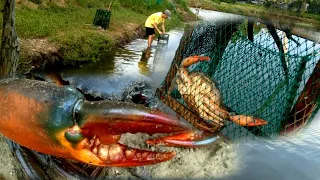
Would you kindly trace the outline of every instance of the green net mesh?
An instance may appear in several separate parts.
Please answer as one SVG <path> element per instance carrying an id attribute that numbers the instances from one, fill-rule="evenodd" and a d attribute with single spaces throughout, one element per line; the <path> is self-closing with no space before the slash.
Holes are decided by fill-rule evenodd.
<path id="1" fill-rule="evenodd" d="M 320 85 L 320 45 L 317 37 L 309 34 L 295 35 L 293 28 L 281 28 L 267 19 L 257 20 L 250 18 L 233 18 L 233 20 L 218 20 L 194 23 L 187 26 L 168 73 L 165 79 L 155 93 L 158 97 L 181 116 L 199 129 L 210 132 L 219 131 L 231 140 L 253 138 L 258 136 L 267 137 L 275 137 L 280 134 L 287 134 L 293 132 L 307 124 L 318 109 Z M 199 55 L 210 57 L 210 60 L 201 60 L 185 68 L 181 63 L 185 58 Z M 252 117 L 265 120 L 269 124 L 261 126 L 251 126 L 239 125 L 240 120 L 247 124 L 252 121 Z M 188 74 L 183 74 L 183 68 Z"/>

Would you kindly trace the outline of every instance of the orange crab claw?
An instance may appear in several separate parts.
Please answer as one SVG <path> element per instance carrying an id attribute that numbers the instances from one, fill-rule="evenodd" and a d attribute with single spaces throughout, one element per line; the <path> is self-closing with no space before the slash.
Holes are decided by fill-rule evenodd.
<path id="1" fill-rule="evenodd" d="M 78 107 L 76 111 L 75 116 L 77 123 L 85 135 L 88 136 L 96 135 L 102 137 L 107 133 L 111 135 L 117 135 L 129 132 L 132 133 L 138 133 L 138 132 L 150 134 L 159 133 L 174 133 L 185 132 L 186 130 L 190 130 L 191 126 L 187 123 L 182 121 L 178 121 L 173 117 L 167 114 L 157 110 L 153 110 L 145 107 L 141 105 L 129 103 L 121 102 L 100 101 L 96 102 L 90 102 L 86 101 L 81 104 L 78 104 Z"/>
<path id="2" fill-rule="evenodd" d="M 191 125 L 182 121 L 178 121 L 174 118 L 160 111 L 151 110 L 143 106 L 120 102 L 114 103 L 104 101 L 102 102 L 85 102 L 79 105 L 82 108 L 78 108 L 76 112 L 76 118 L 79 125 L 79 129 L 82 135 L 92 140 L 88 141 L 98 141 L 98 146 L 92 150 L 102 161 L 100 162 L 96 162 L 97 165 L 107 165 L 126 166 L 147 165 L 162 162 L 171 159 L 175 154 L 174 152 L 160 153 L 135 149 L 133 149 L 117 143 L 121 134 L 129 132 L 134 133 L 140 132 L 150 134 L 160 133 L 175 134 L 164 137 L 147 141 L 148 145 L 163 144 L 169 146 L 191 147 L 204 146 L 211 144 L 218 140 L 220 136 L 215 136 L 209 137 L 201 133 L 198 133 L 191 131 Z M 98 147 L 102 146 L 107 148 L 113 147 L 116 142 L 117 152 L 113 157 L 118 157 L 114 163 L 103 161 L 108 158 L 100 157 L 98 152 L 102 151 Z M 103 150 L 103 151 L 110 152 L 110 150 Z M 93 142 L 90 144 L 97 144 Z"/>
<path id="3" fill-rule="evenodd" d="M 100 138 L 97 136 L 87 137 L 76 143 L 71 146 L 70 142 L 72 135 L 68 134 L 67 141 L 63 140 L 62 136 L 57 138 L 63 143 L 64 147 L 68 149 L 68 152 L 72 154 L 73 159 L 79 160 L 86 163 L 95 165 L 100 166 L 106 166 L 127 167 L 140 166 L 154 164 L 166 161 L 171 159 L 175 156 L 175 152 L 155 152 L 147 150 L 142 150 L 128 147 L 117 142 L 120 136 L 110 136 L 107 142 L 106 138 Z M 78 127 L 76 125 L 73 129 L 73 135 L 81 134 L 82 130 Z"/>
<path id="4" fill-rule="evenodd" d="M 162 112 L 150 109 L 143 106 L 130 103 L 107 101 L 88 102 L 80 92 L 69 86 L 60 86 L 50 83 L 35 80 L 17 79 L 6 79 L 0 81 L 0 132 L 8 138 L 21 145 L 30 149 L 43 153 L 65 158 L 77 160 L 82 162 L 99 166 L 136 166 L 153 164 L 169 160 L 174 157 L 175 152 L 155 152 L 130 148 L 118 142 L 122 134 L 127 132 L 134 133 L 140 132 L 149 134 L 162 133 L 175 135 L 191 131 L 191 125 L 182 121 L 178 121 L 174 118 Z M 180 141 L 184 141 L 183 137 Z"/>
<path id="5" fill-rule="evenodd" d="M 181 65 L 183 67 L 187 67 L 197 62 L 201 61 L 210 60 L 210 57 L 206 56 L 200 56 L 194 55 L 196 56 L 190 56 L 182 60 Z"/>
<path id="6" fill-rule="evenodd" d="M 232 115 L 234 116 L 230 116 L 229 119 L 233 122 L 242 126 L 260 126 L 268 124 L 268 122 L 264 120 L 259 118 L 255 118 L 251 116 L 241 115 Z"/>

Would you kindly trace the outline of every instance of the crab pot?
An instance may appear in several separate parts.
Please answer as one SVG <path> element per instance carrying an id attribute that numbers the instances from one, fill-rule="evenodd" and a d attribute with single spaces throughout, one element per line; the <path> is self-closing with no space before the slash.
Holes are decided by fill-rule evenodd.
<path id="1" fill-rule="evenodd" d="M 213 132 L 217 130 L 232 140 L 239 139 L 251 139 L 257 137 L 275 137 L 281 134 L 290 134 L 302 128 L 311 121 L 319 108 L 320 74 L 320 46 L 319 42 L 320 35 L 314 32 L 300 34 L 301 30 L 297 27 L 291 27 L 283 30 L 277 21 L 273 20 L 238 17 L 234 18 L 199 22 L 187 25 L 169 70 L 163 82 L 156 90 L 156 96 L 194 126 L 204 131 Z M 183 59 L 193 55 L 202 55 L 210 57 L 210 61 L 201 61 L 188 67 L 188 72 L 200 72 L 204 74 L 215 83 L 221 95 L 221 105 L 229 112 L 256 117 L 267 121 L 268 125 L 251 127 L 241 126 L 229 121 L 221 125 L 212 121 L 212 119 L 203 119 L 193 107 L 185 101 L 177 86 L 176 79 L 177 71 Z M 169 92 L 170 86 L 174 89 Z"/>
<path id="2" fill-rule="evenodd" d="M 109 26 L 111 15 L 111 11 L 108 10 L 98 9 L 96 12 L 94 19 L 93 24 L 97 26 L 100 26 L 105 29 L 108 28 L 109 28 Z"/>

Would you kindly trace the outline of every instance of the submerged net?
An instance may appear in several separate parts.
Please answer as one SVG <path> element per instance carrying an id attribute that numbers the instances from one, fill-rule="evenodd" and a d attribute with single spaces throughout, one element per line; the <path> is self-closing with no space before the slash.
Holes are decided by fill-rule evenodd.
<path id="1" fill-rule="evenodd" d="M 199 129 L 210 132 L 219 131 L 231 140 L 253 138 L 258 136 L 267 137 L 274 137 L 278 135 L 291 133 L 302 127 L 311 121 L 312 117 L 317 111 L 319 102 L 320 80 L 320 50 L 319 37 L 306 34 L 295 35 L 299 30 L 292 28 L 284 28 L 266 19 L 238 18 L 199 22 L 187 26 L 169 71 L 164 81 L 157 90 L 156 95 L 164 102 L 181 116 Z M 249 117 L 253 116 L 267 121 L 268 125 L 251 127 L 242 126 L 230 121 L 225 121 L 231 116 L 238 118 L 237 114 Z M 210 60 L 200 61 L 186 68 L 189 73 L 187 79 L 180 73 L 182 59 L 196 55 L 209 56 Z M 204 74 L 206 78 L 199 78 L 199 72 Z M 208 80 L 202 81 L 198 79 L 209 79 L 212 85 L 208 85 Z M 223 110 L 229 112 L 229 116 L 225 116 Z"/>

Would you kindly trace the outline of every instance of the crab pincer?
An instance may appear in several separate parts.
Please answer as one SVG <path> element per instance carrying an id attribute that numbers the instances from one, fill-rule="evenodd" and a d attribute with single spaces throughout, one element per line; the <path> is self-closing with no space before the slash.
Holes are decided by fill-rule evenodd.
<path id="1" fill-rule="evenodd" d="M 171 159 L 175 156 L 175 152 L 156 152 L 131 148 L 118 142 L 122 134 L 130 132 L 135 133 L 139 132 L 143 133 L 152 134 L 159 133 L 170 134 L 169 136 L 154 140 L 154 142 L 166 142 L 167 145 L 172 145 L 183 146 L 183 144 L 192 144 L 194 140 L 197 141 L 200 136 L 193 136 L 190 124 L 176 119 L 158 110 L 153 110 L 137 104 L 112 101 L 100 101 L 90 102 L 84 99 L 84 95 L 74 88 L 69 86 L 60 86 L 42 81 L 22 79 L 6 79 L 0 81 L 0 133 L 17 143 L 30 149 L 43 153 L 51 155 L 80 161 L 86 163 L 99 166 L 112 166 L 127 167 L 154 164 L 166 161 Z M 148 144 L 152 144 L 152 140 L 150 140 Z"/>

